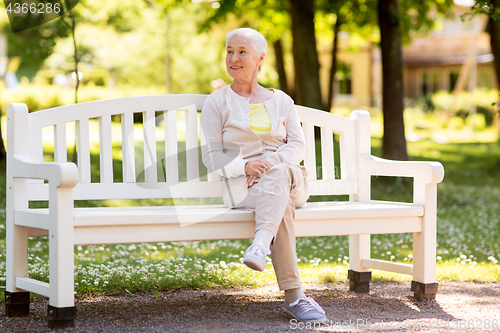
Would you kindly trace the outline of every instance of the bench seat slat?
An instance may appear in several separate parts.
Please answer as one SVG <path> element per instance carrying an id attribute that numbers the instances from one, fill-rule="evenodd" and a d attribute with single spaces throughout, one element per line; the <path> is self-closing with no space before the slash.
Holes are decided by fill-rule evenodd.
<path id="1" fill-rule="evenodd" d="M 233 210 L 220 206 L 116 207 L 74 208 L 75 240 L 76 245 L 179 241 L 253 238 L 255 230 L 254 213 L 248 210 Z M 359 234 L 360 230 L 369 234 L 420 232 L 423 207 L 409 204 L 395 204 L 387 202 L 330 202 L 326 203 L 308 203 L 303 207 L 296 210 L 295 229 L 297 237 Z M 22 214 L 26 215 L 30 214 L 41 216 L 48 214 L 48 209 L 22 209 Z M 352 209 L 354 204 L 357 209 Z"/>
<path id="2" fill-rule="evenodd" d="M 226 208 L 221 205 L 188 206 L 152 206 L 130 207 L 102 207 L 74 208 L 74 214 L 75 228 L 96 225 L 118 226 L 122 225 L 200 223 L 254 221 L 254 213 L 249 210 L 237 210 Z M 296 209 L 296 222 L 320 220 L 331 221 L 346 219 L 352 219 L 412 217 L 421 217 L 423 213 L 423 207 L 414 205 L 394 204 L 387 202 L 371 202 L 367 203 L 357 202 L 323 202 L 319 203 L 308 203 L 303 207 Z M 24 216 L 33 215 L 41 217 L 48 216 L 48 209 L 20 209 L 15 212 Z M 40 224 L 35 227 L 40 228 Z"/>

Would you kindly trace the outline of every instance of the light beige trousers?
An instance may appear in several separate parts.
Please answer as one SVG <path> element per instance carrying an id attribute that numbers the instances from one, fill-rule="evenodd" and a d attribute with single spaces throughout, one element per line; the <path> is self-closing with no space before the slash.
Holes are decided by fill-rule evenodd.
<path id="1" fill-rule="evenodd" d="M 270 231 L 275 236 L 271 246 L 271 257 L 280 290 L 296 289 L 300 287 L 299 271 L 297 265 L 296 244 L 294 226 L 295 208 L 304 205 L 309 196 L 307 173 L 304 167 L 282 163 L 279 163 L 262 175 L 258 183 L 247 190 L 244 185 L 245 176 L 223 179 L 223 201 L 226 206 L 235 209 L 252 209 L 255 213 L 256 231 L 263 229 Z"/>

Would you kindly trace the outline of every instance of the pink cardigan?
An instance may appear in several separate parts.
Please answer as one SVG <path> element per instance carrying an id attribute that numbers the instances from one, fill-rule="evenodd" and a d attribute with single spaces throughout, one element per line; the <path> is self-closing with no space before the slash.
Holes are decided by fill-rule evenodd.
<path id="1" fill-rule="evenodd" d="M 204 102 L 201 113 L 202 151 L 203 162 L 210 172 L 214 171 L 227 178 L 237 177 L 245 174 L 244 168 L 246 161 L 258 159 L 265 159 L 274 165 L 280 162 L 297 165 L 305 158 L 305 141 L 301 125 L 292 99 L 282 91 L 273 89 L 274 96 L 264 103 L 270 117 L 272 128 L 270 132 L 259 136 L 252 131 L 249 126 L 249 99 L 236 94 L 228 85 L 211 94 Z"/>

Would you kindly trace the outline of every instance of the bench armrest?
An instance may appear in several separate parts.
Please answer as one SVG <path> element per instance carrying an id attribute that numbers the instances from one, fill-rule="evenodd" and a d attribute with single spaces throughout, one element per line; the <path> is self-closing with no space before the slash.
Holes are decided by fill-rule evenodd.
<path id="1" fill-rule="evenodd" d="M 41 162 L 32 158 L 32 157 L 24 155 L 13 155 L 11 173 L 11 177 L 18 178 L 41 179 L 48 180 L 50 184 L 54 185 L 55 187 L 70 188 L 75 187 L 78 181 L 78 169 L 74 163 Z"/>
<path id="2" fill-rule="evenodd" d="M 427 183 L 440 183 L 444 177 L 444 169 L 441 163 L 437 162 L 413 161 L 403 161 L 389 160 L 376 157 L 372 155 L 361 155 L 362 161 L 361 166 L 365 165 L 366 170 L 370 175 L 391 176 L 411 177 L 420 179 Z"/>

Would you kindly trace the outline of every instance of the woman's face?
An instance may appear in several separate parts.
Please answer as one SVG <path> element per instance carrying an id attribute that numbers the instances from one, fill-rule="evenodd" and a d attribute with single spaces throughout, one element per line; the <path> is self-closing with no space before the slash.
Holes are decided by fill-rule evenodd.
<path id="1" fill-rule="evenodd" d="M 229 75 L 234 79 L 251 79 L 258 73 L 259 67 L 264 59 L 264 54 L 258 55 L 247 37 L 235 35 L 230 39 L 227 46 L 226 61 L 226 67 Z"/>

